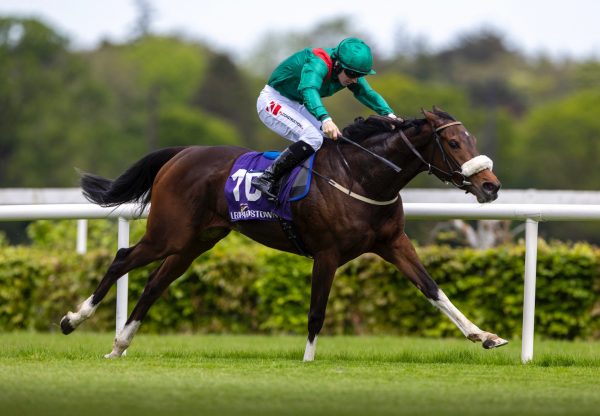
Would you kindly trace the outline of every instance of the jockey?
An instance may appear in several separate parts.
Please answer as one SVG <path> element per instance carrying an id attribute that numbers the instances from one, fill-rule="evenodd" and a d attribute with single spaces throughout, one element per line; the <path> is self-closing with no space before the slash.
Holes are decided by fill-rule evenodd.
<path id="1" fill-rule="evenodd" d="M 294 143 L 284 150 L 276 160 L 266 169 L 262 175 L 252 180 L 252 185 L 270 198 L 277 199 L 278 190 L 274 189 L 278 180 L 321 147 L 324 133 L 331 139 L 336 140 L 342 134 L 322 103 L 321 98 L 330 96 L 346 87 L 352 91 L 356 99 L 379 114 L 396 118 L 393 111 L 382 97 L 366 82 L 365 75 L 376 74 L 372 68 L 373 60 L 370 47 L 358 38 L 343 39 L 336 48 L 308 48 L 294 54 L 282 62 L 274 71 L 257 99 L 257 109 L 259 117 L 264 124 L 278 134 Z"/>

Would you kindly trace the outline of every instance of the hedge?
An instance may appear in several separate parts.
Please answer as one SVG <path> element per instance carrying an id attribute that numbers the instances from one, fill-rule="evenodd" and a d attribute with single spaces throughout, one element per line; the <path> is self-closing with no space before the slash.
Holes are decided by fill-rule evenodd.
<path id="1" fill-rule="evenodd" d="M 196 260 L 187 272 L 177 280 L 150 310 L 142 329 L 147 332 L 276 333 L 305 333 L 309 303 L 311 260 L 271 250 L 232 235 Z M 59 331 L 59 319 L 92 293 L 111 261 L 115 252 L 107 250 L 94 250 L 82 256 L 63 248 L 1 246 L 0 251 L 0 331 L 20 330 Z M 428 302 L 422 294 L 392 266 L 369 253 L 343 266 L 338 270 L 330 298 L 324 332 L 331 334 L 391 334 L 429 336 L 461 336 L 457 328 Z M 486 250 L 439 246 L 417 247 L 426 268 L 452 301 L 466 316 L 483 329 L 497 333 L 503 337 L 519 337 L 521 333 L 523 295 L 524 245 L 512 245 Z M 600 249 L 586 244 L 547 243 L 539 241 L 535 326 L 537 335 L 559 339 L 587 339 L 600 337 Z M 94 315 L 80 329 L 99 331 L 114 331 L 114 288 Z M 139 297 L 153 265 L 130 274 L 130 311 Z"/>

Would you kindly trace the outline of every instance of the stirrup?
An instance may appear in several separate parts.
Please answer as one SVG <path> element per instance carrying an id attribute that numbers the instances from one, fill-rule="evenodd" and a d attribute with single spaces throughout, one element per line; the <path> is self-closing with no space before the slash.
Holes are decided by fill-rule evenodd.
<path id="1" fill-rule="evenodd" d="M 272 189 L 277 186 L 269 181 L 264 179 L 262 175 L 252 180 L 251 184 L 257 189 L 267 196 L 267 198 L 274 201 L 278 201 L 278 193 L 276 189 Z"/>

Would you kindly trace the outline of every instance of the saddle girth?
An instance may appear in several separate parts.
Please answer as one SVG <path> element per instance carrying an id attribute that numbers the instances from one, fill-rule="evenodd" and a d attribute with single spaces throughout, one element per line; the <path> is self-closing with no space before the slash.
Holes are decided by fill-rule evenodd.
<path id="1" fill-rule="evenodd" d="M 280 226 L 281 224 L 282 229 L 288 238 L 299 252 L 302 255 L 309 258 L 312 258 L 312 256 L 308 250 L 300 237 L 297 232 L 296 228 L 292 222 L 281 218 L 279 218 Z"/>

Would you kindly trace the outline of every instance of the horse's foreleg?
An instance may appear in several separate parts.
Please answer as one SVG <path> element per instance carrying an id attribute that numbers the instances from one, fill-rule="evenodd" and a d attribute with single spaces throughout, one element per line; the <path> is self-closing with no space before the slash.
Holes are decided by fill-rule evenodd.
<path id="1" fill-rule="evenodd" d="M 118 250 L 114 259 L 103 278 L 92 295 L 81 304 L 76 312 L 68 312 L 61 320 L 60 324 L 62 332 L 66 335 L 70 333 L 84 321 L 91 317 L 100 303 L 104 298 L 111 287 L 121 276 L 134 269 L 148 264 L 161 257 L 150 244 L 142 240 L 141 242 L 129 248 L 123 248 Z"/>
<path id="2" fill-rule="evenodd" d="M 450 319 L 461 331 L 467 338 L 473 342 L 482 342 L 482 346 L 487 349 L 489 349 L 505 345 L 509 342 L 501 338 L 497 335 L 489 332 L 483 331 L 467 319 L 450 301 L 443 291 L 439 288 L 437 299 L 429 299 L 431 303 L 439 309 L 450 318 Z"/>
<path id="3" fill-rule="evenodd" d="M 437 285 L 429 275 L 422 264 L 412 244 L 406 234 L 401 234 L 403 235 L 391 244 L 380 247 L 377 251 L 383 258 L 396 266 L 423 293 L 431 303 L 443 312 L 458 328 L 468 339 L 474 342 L 482 342 L 483 347 L 487 349 L 501 346 L 507 344 L 507 341 L 490 332 L 483 331 L 465 317 L 452 303 L 441 289 Z"/>
<path id="4" fill-rule="evenodd" d="M 74 331 L 81 323 L 91 317 L 95 311 L 98 305 L 98 302 L 94 303 L 94 296 L 92 295 L 79 305 L 77 312 L 72 312 L 70 311 L 61 319 L 60 324 L 63 334 L 67 335 Z"/>
<path id="5" fill-rule="evenodd" d="M 314 259 L 311 286 L 311 295 L 310 310 L 308 316 L 308 338 L 304 356 L 304 361 L 313 361 L 315 356 L 317 339 L 318 334 L 322 328 L 325 317 L 327 303 L 332 284 L 338 264 L 338 257 L 335 253 L 328 252 L 315 255 Z"/>

